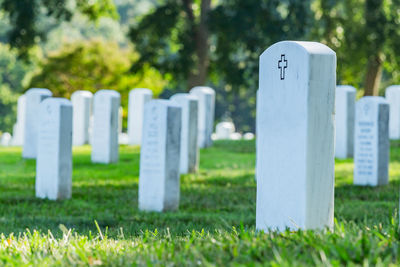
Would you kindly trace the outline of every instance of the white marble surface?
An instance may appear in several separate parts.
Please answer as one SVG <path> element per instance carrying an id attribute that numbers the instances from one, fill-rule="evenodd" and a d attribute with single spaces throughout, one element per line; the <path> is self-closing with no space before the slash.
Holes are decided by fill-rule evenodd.
<path id="1" fill-rule="evenodd" d="M 355 150 L 354 165 L 354 184 L 359 185 L 367 185 L 371 186 L 384 185 L 388 183 L 388 176 L 389 154 L 390 145 L 389 138 L 389 104 L 383 97 L 362 97 L 356 104 Z"/>
<path id="2" fill-rule="evenodd" d="M 92 152 L 91 156 L 92 162 L 105 164 L 118 162 L 119 156 L 118 133 L 118 115 L 120 104 L 120 95 L 117 91 L 111 90 L 99 90 L 94 95 L 93 119 L 92 140 Z"/>
<path id="3" fill-rule="evenodd" d="M 26 97 L 25 95 L 21 95 L 18 99 L 17 106 L 17 120 L 13 127 L 13 135 L 12 140 L 11 142 L 13 146 L 23 146 L 24 138 L 25 117 L 26 116 L 25 112 L 26 108 Z"/>
<path id="4" fill-rule="evenodd" d="M 343 159 L 352 158 L 354 154 L 354 138 L 355 116 L 355 110 L 356 90 L 354 87 L 345 85 L 340 85 L 336 87 L 336 96 L 335 107 L 336 111 L 335 118 L 336 123 L 335 154 L 336 158 Z"/>
<path id="5" fill-rule="evenodd" d="M 74 92 L 71 96 L 71 100 L 73 107 L 73 146 L 81 146 L 89 143 L 89 137 L 90 119 L 92 115 L 92 108 L 93 94 L 88 91 L 79 90 Z"/>
<path id="6" fill-rule="evenodd" d="M 26 99 L 25 120 L 25 124 L 24 131 L 25 129 L 22 157 L 25 158 L 36 158 L 37 152 L 37 143 L 38 133 L 39 115 L 38 117 L 40 103 L 45 99 L 52 96 L 52 94 L 50 90 L 42 88 L 31 88 L 25 93 Z"/>
<path id="7" fill-rule="evenodd" d="M 235 133 L 235 126 L 233 123 L 233 122 L 224 121 L 219 123 L 216 126 L 216 132 L 215 130 L 217 140 L 230 139 L 231 135 L 231 134 Z"/>
<path id="8" fill-rule="evenodd" d="M 182 119 L 181 132 L 180 169 L 180 173 L 184 174 L 196 172 L 198 167 L 199 151 L 197 140 L 198 130 L 198 101 L 197 97 L 189 94 L 179 93 L 171 96 L 170 100 L 172 101 L 181 107 Z"/>
<path id="9" fill-rule="evenodd" d="M 199 105 L 198 116 L 199 114 L 198 123 L 198 144 L 200 148 L 204 148 L 212 146 L 212 141 L 211 136 L 213 132 L 214 119 L 215 107 L 215 91 L 209 87 L 199 86 L 191 89 L 190 94 L 197 96 L 199 101 Z"/>
<path id="10" fill-rule="evenodd" d="M 397 140 L 400 139 L 400 85 L 394 85 L 388 87 L 385 92 L 385 97 L 388 102 L 390 106 L 389 127 L 389 138 L 393 140 Z"/>
<path id="11" fill-rule="evenodd" d="M 38 133 L 38 151 L 36 165 L 36 197 L 41 198 L 46 198 L 53 200 L 67 199 L 71 197 L 72 185 L 72 125 L 73 109 L 70 101 L 63 98 L 49 98 L 40 103 Z"/>
<path id="12" fill-rule="evenodd" d="M 257 186 L 256 229 L 265 231 L 274 230 L 282 231 L 288 228 L 292 230 L 303 229 L 319 229 L 333 226 L 334 194 L 334 110 L 336 79 L 336 53 L 323 44 L 312 42 L 303 42 L 283 41 L 270 46 L 260 57 L 259 86 L 257 105 Z"/>
<path id="13" fill-rule="evenodd" d="M 148 89 L 144 88 L 138 88 L 130 91 L 129 95 L 128 114 L 128 127 L 129 145 L 140 145 L 142 140 L 142 132 L 143 124 L 144 108 L 145 104 L 152 99 L 152 91 Z"/>
<path id="14" fill-rule="evenodd" d="M 141 148 L 140 159 L 139 190 L 139 209 L 146 211 L 156 211 L 158 212 L 178 209 L 180 193 L 180 179 L 179 170 L 181 122 L 181 108 L 171 101 L 165 100 L 152 100 L 145 104 L 143 132 L 143 139 Z"/>

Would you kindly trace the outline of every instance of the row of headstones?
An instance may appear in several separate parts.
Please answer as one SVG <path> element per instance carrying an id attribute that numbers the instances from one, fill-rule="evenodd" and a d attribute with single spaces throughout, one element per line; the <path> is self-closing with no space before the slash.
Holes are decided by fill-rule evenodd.
<path id="1" fill-rule="evenodd" d="M 376 185 L 388 183 L 389 143 L 389 114 L 391 120 L 391 131 L 394 124 L 398 127 L 400 115 L 399 105 L 400 93 L 393 94 L 394 88 L 388 89 L 386 95 L 391 105 L 390 114 L 388 101 L 381 97 L 362 97 L 355 105 L 355 92 L 347 87 L 336 87 L 336 53 L 323 44 L 312 42 L 302 42 L 284 41 L 272 45 L 260 56 L 259 81 L 259 89 L 257 93 L 257 106 L 256 175 L 257 185 L 256 228 L 264 231 L 275 230 L 320 229 L 333 227 L 334 201 L 335 115 L 335 91 L 336 91 L 336 125 L 337 129 L 336 155 L 347 157 L 354 144 L 355 154 L 354 183 L 361 185 Z M 400 136 L 400 132 L 393 130 L 392 137 Z M 353 114 L 348 113 L 351 108 L 356 109 Z M 392 108 L 394 102 L 397 107 Z"/>
<path id="2" fill-rule="evenodd" d="M 90 108 L 87 100 L 91 94 L 79 94 L 83 96 L 75 107 L 69 100 L 62 98 L 52 98 L 52 93 L 47 89 L 34 88 L 26 91 L 25 130 L 23 153 L 23 158 L 36 158 L 36 196 L 42 198 L 47 198 L 52 200 L 70 198 L 72 183 L 72 151 L 73 129 L 79 121 L 87 130 L 88 118 L 80 118 L 87 115 Z M 215 91 L 207 87 L 194 87 L 189 94 L 177 94 L 169 100 L 153 100 L 143 101 L 141 117 L 136 116 L 135 126 L 139 121 L 144 125 L 140 134 L 144 143 L 141 149 L 141 154 L 151 153 L 155 147 L 146 148 L 148 144 L 147 140 L 153 138 L 155 133 L 160 142 L 158 148 L 174 157 L 162 158 L 159 163 L 156 158 L 150 159 L 156 166 L 161 166 L 170 173 L 177 172 L 179 182 L 179 173 L 185 173 L 197 170 L 198 148 L 201 144 L 206 147 L 212 144 L 211 137 L 214 114 Z M 92 162 L 101 163 L 118 162 L 118 111 L 120 104 L 120 96 L 118 92 L 111 90 L 100 90 L 94 94 L 93 109 L 92 150 Z M 159 116 L 159 125 L 154 125 L 153 116 Z M 169 142 L 170 138 L 180 137 L 177 143 Z M 87 138 L 87 131 L 81 131 L 82 139 Z M 161 130 L 156 133 L 150 130 L 153 126 Z M 173 160 L 174 164 L 165 164 L 167 160 Z M 172 176 L 164 176 L 156 179 L 168 179 Z M 174 106 L 179 112 L 171 111 Z M 169 127 L 174 123 L 178 123 L 173 128 Z M 143 89 L 140 89 L 140 95 L 143 95 Z M 175 149 L 179 150 L 177 155 Z"/>
<path id="3" fill-rule="evenodd" d="M 396 100 L 396 95 L 400 96 L 400 87 L 396 86 L 388 87 L 386 91 L 386 99 L 382 97 L 364 97 L 356 102 L 356 89 L 351 86 L 337 86 L 336 91 L 336 138 L 335 157 L 341 159 L 352 158 L 354 154 L 354 184 L 359 185 L 367 185 L 371 186 L 384 185 L 388 183 L 389 155 L 390 146 L 389 135 L 393 139 L 398 139 L 400 136 L 390 135 L 390 131 L 395 132 L 395 128 L 400 126 L 395 120 L 399 118 L 400 114 L 400 104 L 393 101 Z"/>

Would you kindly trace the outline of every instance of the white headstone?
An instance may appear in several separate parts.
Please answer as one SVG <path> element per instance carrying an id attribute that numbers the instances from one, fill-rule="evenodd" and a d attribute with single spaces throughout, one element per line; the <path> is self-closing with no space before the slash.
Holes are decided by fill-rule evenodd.
<path id="1" fill-rule="evenodd" d="M 128 145 L 129 143 L 129 138 L 127 133 L 120 133 L 119 136 L 118 141 L 119 139 L 119 144 L 124 145 Z"/>
<path id="2" fill-rule="evenodd" d="M 334 109 L 336 78 L 336 53 L 323 44 L 312 42 L 305 42 L 283 41 L 270 46 L 260 57 L 259 79 L 259 89 L 257 103 L 257 189 L 256 228 L 260 230 L 274 230 L 283 231 L 287 228 L 294 230 L 301 229 L 319 229 L 333 226 L 334 190 Z"/>
<path id="3" fill-rule="evenodd" d="M 354 168 L 354 184 L 359 185 L 368 185 L 373 186 L 388 184 L 388 176 L 389 154 L 390 145 L 389 138 L 389 104 L 383 97 L 364 97 L 357 101 L 356 108 L 355 145 Z"/>
<path id="4" fill-rule="evenodd" d="M 235 131 L 235 127 L 233 123 L 225 121 L 226 122 L 221 122 L 216 125 L 216 138 L 220 140 L 223 139 L 230 139 L 231 133 L 232 135 Z"/>
<path id="5" fill-rule="evenodd" d="M 1 146 L 10 146 L 12 137 L 10 133 L 6 132 L 1 135 L 1 141 L 0 139 Z"/>
<path id="6" fill-rule="evenodd" d="M 21 95 L 18 99 L 17 110 L 17 120 L 13 127 L 13 132 L 12 145 L 17 146 L 22 146 L 24 141 L 24 135 L 25 119 L 26 113 L 25 115 L 26 105 L 26 97 L 25 95 Z"/>
<path id="7" fill-rule="evenodd" d="M 353 157 L 354 151 L 354 138 L 355 116 L 355 107 L 356 91 L 355 87 L 342 85 L 336 87 L 335 107 L 336 111 L 335 117 L 336 125 L 336 132 L 335 157 L 342 159 L 349 158 Z"/>
<path id="8" fill-rule="evenodd" d="M 174 210 L 178 209 L 179 203 L 180 188 L 179 167 L 180 149 L 181 117 L 181 108 L 172 102 L 165 100 L 153 100 L 145 104 L 143 132 L 143 139 L 141 148 L 140 159 L 139 194 L 139 209 L 147 211 L 159 211 Z"/>
<path id="9" fill-rule="evenodd" d="M 249 132 L 248 132 L 243 135 L 243 139 L 248 140 L 252 140 L 256 137 L 255 136 L 253 133 Z"/>
<path id="10" fill-rule="evenodd" d="M 180 93 L 174 95 L 169 99 L 181 107 L 182 118 L 181 123 L 181 134 L 180 157 L 180 173 L 183 174 L 195 172 L 197 171 L 198 165 L 199 152 L 197 140 L 198 128 L 198 98 L 192 95 Z"/>
<path id="11" fill-rule="evenodd" d="M 94 95 L 94 104 L 93 115 L 94 117 L 92 133 L 92 162 L 99 163 L 111 163 L 118 162 L 119 157 L 118 132 L 118 112 L 120 104 L 120 94 L 113 90 L 99 90 Z"/>
<path id="12" fill-rule="evenodd" d="M 93 94 L 88 91 L 79 90 L 74 92 L 71 96 L 71 100 L 73 107 L 73 145 L 77 146 L 81 146 L 89 143 L 89 136 L 90 118 L 92 114 L 92 102 Z"/>
<path id="13" fill-rule="evenodd" d="M 122 133 L 123 125 L 123 108 L 121 107 L 119 107 L 118 114 L 118 133 L 120 134 Z"/>
<path id="14" fill-rule="evenodd" d="M 37 152 L 38 124 L 39 126 L 39 106 L 42 101 L 47 98 L 53 96 L 50 90 L 42 88 L 30 88 L 25 94 L 26 97 L 25 124 L 24 130 L 25 129 L 23 150 L 22 154 L 23 158 L 36 158 Z"/>
<path id="15" fill-rule="evenodd" d="M 70 101 L 62 98 L 48 98 L 41 103 L 38 115 L 39 119 L 38 132 L 38 146 L 36 168 L 36 196 L 39 198 L 47 198 L 51 200 L 67 199 L 71 197 L 72 185 L 72 125 L 73 109 Z"/>
<path id="16" fill-rule="evenodd" d="M 400 85 L 392 85 L 394 86 L 390 86 L 386 89 L 385 96 L 390 106 L 389 127 L 389 138 L 395 140 L 400 139 Z"/>
<path id="17" fill-rule="evenodd" d="M 142 132 L 144 111 L 144 107 L 147 102 L 151 100 L 152 96 L 152 91 L 148 89 L 142 88 L 137 88 L 139 89 L 134 89 L 130 91 L 129 95 L 128 120 L 128 128 L 129 144 L 134 145 L 140 145 L 142 140 Z"/>
<path id="18" fill-rule="evenodd" d="M 212 88 L 208 87 L 195 87 L 190 90 L 190 94 L 197 96 L 199 101 L 198 136 L 198 144 L 200 148 L 204 148 L 208 147 L 212 145 L 212 141 L 211 136 L 213 132 L 214 119 L 215 103 L 215 92 Z"/>

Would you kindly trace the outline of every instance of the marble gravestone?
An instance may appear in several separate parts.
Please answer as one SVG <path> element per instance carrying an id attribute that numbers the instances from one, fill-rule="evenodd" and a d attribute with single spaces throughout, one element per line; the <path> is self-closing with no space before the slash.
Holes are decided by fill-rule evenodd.
<path id="1" fill-rule="evenodd" d="M 62 98 L 49 98 L 40 103 L 38 130 L 38 144 L 36 168 L 36 197 L 41 198 L 47 198 L 51 200 L 56 200 L 67 199 L 71 197 L 72 185 L 72 139 L 73 109 L 70 101 Z"/>
<path id="2" fill-rule="evenodd" d="M 224 121 L 225 122 L 221 122 L 216 125 L 216 139 L 220 140 L 225 139 L 230 139 L 232 134 L 235 133 L 235 127 L 233 123 L 232 122 Z"/>
<path id="3" fill-rule="evenodd" d="M 25 93 L 26 99 L 25 98 L 26 104 L 25 114 L 24 139 L 23 150 L 22 154 L 23 158 L 36 158 L 37 152 L 37 143 L 38 133 L 39 115 L 38 117 L 40 103 L 45 99 L 52 96 L 52 94 L 50 90 L 42 88 L 31 88 Z"/>
<path id="4" fill-rule="evenodd" d="M 376 97 L 368 96 L 360 99 L 356 104 L 355 146 L 354 167 L 354 185 L 366 185 L 373 186 L 384 185 L 388 183 L 389 151 L 390 147 L 389 136 L 389 104 L 383 97 Z"/>
<path id="5" fill-rule="evenodd" d="M 130 145 L 140 145 L 142 140 L 142 133 L 144 110 L 145 103 L 146 103 L 152 99 L 152 91 L 148 89 L 142 88 L 138 88 L 130 91 L 129 95 L 128 114 L 128 136 Z"/>
<path id="6" fill-rule="evenodd" d="M 92 106 L 92 102 L 93 94 L 88 91 L 79 90 L 74 92 L 71 96 L 71 100 L 73 107 L 73 146 L 81 146 L 89 143 L 89 133 L 90 121 Z"/>
<path id="7" fill-rule="evenodd" d="M 21 95 L 18 99 L 17 106 L 17 120 L 13 127 L 13 135 L 12 140 L 11 142 L 13 146 L 22 146 L 24 141 L 24 133 L 25 121 L 26 97 L 25 95 Z"/>
<path id="8" fill-rule="evenodd" d="M 394 85 L 388 87 L 385 92 L 385 97 L 388 102 L 390 106 L 389 117 L 389 138 L 393 140 L 397 140 L 400 139 L 400 85 Z"/>
<path id="9" fill-rule="evenodd" d="M 197 96 L 199 101 L 198 135 L 198 144 L 200 148 L 204 148 L 212 146 L 212 141 L 211 136 L 213 132 L 214 119 L 215 103 L 215 92 L 212 88 L 199 86 L 200 87 L 195 87 L 190 90 L 190 94 Z"/>
<path id="10" fill-rule="evenodd" d="M 336 111 L 335 118 L 336 123 L 335 156 L 340 159 L 352 158 L 354 153 L 354 138 L 355 116 L 355 107 L 356 91 L 355 87 L 342 85 L 336 87 L 335 107 Z"/>
<path id="11" fill-rule="evenodd" d="M 192 173 L 197 171 L 198 165 L 199 151 L 198 147 L 197 138 L 198 130 L 197 132 L 198 122 L 198 100 L 195 96 L 188 94 L 181 93 L 173 95 L 173 96 L 169 99 L 181 107 L 182 118 L 181 121 L 181 131 L 180 154 L 180 173 L 183 174 Z"/>
<path id="12" fill-rule="evenodd" d="M 119 156 L 118 133 L 118 115 L 120 103 L 120 94 L 113 90 L 99 90 L 94 95 L 93 121 L 92 138 L 92 151 L 91 158 L 93 163 L 103 163 L 105 164 L 118 162 Z"/>
<path id="13" fill-rule="evenodd" d="M 140 156 L 139 193 L 139 209 L 146 211 L 156 211 L 158 212 L 170 210 L 177 210 L 179 205 L 180 191 L 179 159 L 180 158 L 181 124 L 181 108 L 171 101 L 165 100 L 152 100 L 146 103 L 144 113 L 143 137 Z"/>
<path id="14" fill-rule="evenodd" d="M 260 55 L 259 82 L 259 90 L 257 96 L 257 184 L 256 229 L 265 231 L 274 230 L 278 231 L 304 229 L 322 229 L 326 227 L 333 228 L 334 193 L 334 110 L 336 79 L 336 53 L 324 44 L 313 42 L 282 41 L 271 46 Z"/>
<path id="15" fill-rule="evenodd" d="M 3 146 L 7 147 L 10 146 L 12 138 L 11 134 L 7 132 L 6 132 L 2 134 L 0 140 L 0 145 Z"/>

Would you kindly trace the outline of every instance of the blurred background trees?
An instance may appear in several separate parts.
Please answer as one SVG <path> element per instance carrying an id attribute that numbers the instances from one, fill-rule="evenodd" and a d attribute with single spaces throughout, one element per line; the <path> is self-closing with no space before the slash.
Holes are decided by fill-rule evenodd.
<path id="1" fill-rule="evenodd" d="M 197 85 L 209 85 L 217 90 L 216 119 L 232 118 L 239 131 L 254 131 L 256 92 L 258 85 L 258 57 L 269 45 L 282 40 L 311 40 L 325 43 L 338 53 L 338 84 L 350 84 L 359 89 L 359 94 L 374 95 L 383 94 L 383 89 L 389 85 L 400 82 L 400 53 L 396 53 L 400 45 L 400 0 L 173 0 L 0 0 L 0 63 L 2 67 L 0 78 L 0 113 L 4 119 L 0 124 L 0 130 L 10 130 L 14 119 L 14 107 L 17 96 L 29 87 L 48 87 L 55 95 L 67 97 L 75 90 L 89 90 L 93 92 L 102 88 L 116 89 L 122 94 L 122 103 L 126 108 L 128 91 L 135 87 L 148 87 L 163 98 L 178 92 L 184 92 Z"/>

